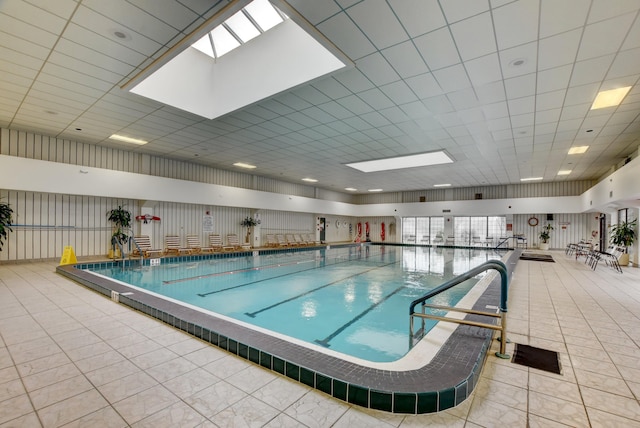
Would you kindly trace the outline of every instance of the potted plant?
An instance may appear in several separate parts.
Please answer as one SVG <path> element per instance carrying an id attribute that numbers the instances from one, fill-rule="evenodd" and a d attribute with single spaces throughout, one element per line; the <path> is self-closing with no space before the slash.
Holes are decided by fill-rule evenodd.
<path id="1" fill-rule="evenodd" d="M 635 229 L 637 224 L 637 218 L 631 222 L 624 222 L 611 226 L 611 231 L 610 242 L 614 245 L 625 248 L 625 252 L 620 257 L 618 262 L 621 266 L 625 266 L 629 264 L 629 260 L 628 247 L 634 244 L 636 233 Z"/>
<path id="2" fill-rule="evenodd" d="M 12 227 L 11 229 L 12 221 L 12 217 L 13 211 L 8 204 L 4 203 L 0 203 L 0 251 L 2 251 L 3 240 L 7 239 L 8 232 L 12 232 Z"/>
<path id="3" fill-rule="evenodd" d="M 545 226 L 544 226 L 539 234 L 539 237 L 541 241 L 538 247 L 542 250 L 549 250 L 550 231 L 554 230 L 554 227 L 549 223 Z"/>
<path id="4" fill-rule="evenodd" d="M 130 228 L 131 220 L 131 213 L 119 205 L 117 208 L 110 210 L 107 214 L 108 220 L 114 223 L 114 227 L 111 242 L 112 248 L 110 251 L 110 257 L 113 258 L 113 252 L 116 245 L 118 242 L 123 247 L 128 241 L 128 234 L 125 232 Z"/>
<path id="5" fill-rule="evenodd" d="M 250 243 L 250 239 L 251 227 L 255 227 L 255 226 L 260 224 L 262 222 L 250 216 L 248 216 L 241 221 L 241 226 L 245 227 L 248 229 L 247 230 L 245 238 L 245 243 Z"/>

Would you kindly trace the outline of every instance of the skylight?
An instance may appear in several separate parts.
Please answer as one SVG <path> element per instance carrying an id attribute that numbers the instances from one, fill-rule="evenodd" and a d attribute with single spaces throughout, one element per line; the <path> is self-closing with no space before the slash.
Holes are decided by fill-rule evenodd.
<path id="1" fill-rule="evenodd" d="M 272 0 L 277 5 L 277 9 L 267 0 L 255 0 L 241 8 L 241 4 L 233 2 L 208 19 L 172 49 L 166 52 L 125 84 L 123 88 L 131 92 L 209 119 L 214 119 L 352 65 L 351 60 L 290 6 L 286 1 Z"/>
<path id="2" fill-rule="evenodd" d="M 254 0 L 244 8 L 237 12 L 192 45 L 196 49 L 214 58 L 218 58 L 231 51 L 237 48 L 279 24 L 285 21 L 288 17 L 277 9 L 267 0 Z"/>
<path id="3" fill-rule="evenodd" d="M 372 172 L 426 166 L 449 163 L 453 163 L 453 160 L 443 151 L 437 151 L 413 155 L 367 161 L 345 164 L 352 168 L 357 169 L 363 172 Z"/>

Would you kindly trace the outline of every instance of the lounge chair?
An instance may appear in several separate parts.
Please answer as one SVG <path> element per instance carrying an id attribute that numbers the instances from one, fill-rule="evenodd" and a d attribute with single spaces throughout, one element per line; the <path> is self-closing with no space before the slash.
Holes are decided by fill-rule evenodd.
<path id="1" fill-rule="evenodd" d="M 294 234 L 293 236 L 298 246 L 304 246 L 309 245 L 309 244 L 304 237 L 300 234 Z"/>
<path id="2" fill-rule="evenodd" d="M 306 240 L 308 243 L 308 245 L 317 245 L 317 241 L 315 239 L 315 234 L 311 233 L 307 234 L 306 235 Z"/>
<path id="3" fill-rule="evenodd" d="M 265 245 L 268 247 L 277 247 L 278 245 L 278 243 L 274 234 L 267 234 L 266 237 L 266 241 Z"/>
<path id="4" fill-rule="evenodd" d="M 286 237 L 286 241 L 289 246 L 299 246 L 299 244 L 295 239 L 293 235 L 294 234 L 286 234 L 285 239 Z"/>
<path id="5" fill-rule="evenodd" d="M 229 246 L 233 247 L 234 251 L 241 248 L 245 250 L 249 250 L 251 249 L 251 245 L 247 243 L 240 243 L 237 234 L 228 234 L 227 237 L 227 242 Z"/>
<path id="6" fill-rule="evenodd" d="M 210 234 L 209 237 L 209 247 L 213 249 L 213 251 L 230 251 L 234 249 L 233 246 L 226 245 L 228 246 L 223 245 L 222 239 L 220 235 L 218 234 Z"/>
<path id="7" fill-rule="evenodd" d="M 178 256 L 183 255 L 187 255 L 191 253 L 191 250 L 188 248 L 182 247 L 180 243 L 180 237 L 176 235 L 166 235 L 165 238 L 165 254 L 167 255 L 174 254 Z"/>
<path id="8" fill-rule="evenodd" d="M 132 251 L 130 255 L 132 257 L 141 257 L 145 258 L 160 257 L 164 254 L 162 249 L 152 249 L 149 236 L 147 235 L 140 235 L 132 238 Z"/>
<path id="9" fill-rule="evenodd" d="M 211 253 L 216 250 L 212 247 L 203 247 L 200 241 L 199 236 L 195 235 L 187 235 L 186 240 L 187 238 L 187 248 L 191 249 L 191 254 L 196 254 Z"/>
<path id="10" fill-rule="evenodd" d="M 277 242 L 279 247 L 287 247 L 288 245 L 288 244 L 284 236 L 285 235 L 279 234 L 276 235 Z"/>

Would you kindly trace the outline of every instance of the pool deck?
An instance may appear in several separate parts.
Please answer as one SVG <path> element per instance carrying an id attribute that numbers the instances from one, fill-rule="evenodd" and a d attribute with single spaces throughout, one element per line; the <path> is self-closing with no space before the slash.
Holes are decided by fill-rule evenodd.
<path id="1" fill-rule="evenodd" d="M 491 355 L 498 348 L 495 340 L 474 392 L 459 405 L 443 412 L 420 415 L 405 415 L 369 410 L 346 403 L 220 349 L 93 293 L 53 273 L 55 263 L 47 262 L 0 265 L 0 426 L 139 426 L 227 426 L 247 424 L 254 426 L 420 426 L 431 423 L 452 426 L 640 426 L 638 363 L 640 337 L 637 329 L 640 306 L 640 271 L 627 267 L 622 275 L 602 265 L 595 272 L 562 252 L 551 252 L 557 263 L 519 261 L 510 290 L 509 336 L 512 341 L 559 351 L 563 369 L 561 376 L 517 365 Z"/>

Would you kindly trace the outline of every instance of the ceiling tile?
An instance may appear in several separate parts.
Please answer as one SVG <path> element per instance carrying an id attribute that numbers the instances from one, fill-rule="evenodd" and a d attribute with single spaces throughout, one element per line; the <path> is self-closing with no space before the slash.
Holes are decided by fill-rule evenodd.
<path id="1" fill-rule="evenodd" d="M 537 92 L 544 93 L 567 88 L 569 86 L 569 82 L 572 75 L 572 65 L 567 65 L 545 70 L 538 73 L 537 88 Z"/>
<path id="2" fill-rule="evenodd" d="M 450 26 L 455 43 L 462 59 L 466 60 L 479 57 L 496 51 L 495 37 L 493 33 L 493 26 L 490 13 L 487 12 L 464 20 Z"/>
<path id="3" fill-rule="evenodd" d="M 429 70 L 424 60 L 411 41 L 407 41 L 384 50 L 382 53 L 389 63 L 393 65 L 393 69 L 403 78 L 414 76 L 428 72 Z"/>
<path id="4" fill-rule="evenodd" d="M 570 84 L 574 86 L 582 85 L 599 81 L 604 78 L 615 55 L 608 55 L 601 57 L 578 62 L 575 63 Z"/>
<path id="5" fill-rule="evenodd" d="M 472 86 L 462 65 L 455 65 L 447 68 L 434 71 L 433 74 L 442 89 L 446 93 L 469 87 Z"/>
<path id="6" fill-rule="evenodd" d="M 431 70 L 436 70 L 456 64 L 461 61 L 455 44 L 448 28 L 443 28 L 414 39 L 414 43 L 426 61 Z"/>
<path id="7" fill-rule="evenodd" d="M 617 52 L 621 45 L 634 19 L 634 15 L 625 15 L 588 25 L 584 31 L 578 54 L 577 60 L 581 60 L 593 58 L 608 54 Z"/>
<path id="8" fill-rule="evenodd" d="M 353 6 L 347 10 L 348 15 L 354 20 L 356 24 L 368 37 L 375 46 L 380 50 L 407 40 L 408 36 L 393 12 L 385 0 L 366 0 Z"/>
<path id="9" fill-rule="evenodd" d="M 394 12 L 398 16 L 406 30 L 412 38 L 442 27 L 446 25 L 446 23 L 439 4 L 437 0 L 390 0 L 389 2 Z"/>
<path id="10" fill-rule="evenodd" d="M 531 42 L 536 40 L 538 36 L 538 28 L 539 4 L 539 0 L 519 0 L 493 10 L 493 17 L 496 34 L 498 49 L 500 50 Z"/>
<path id="11" fill-rule="evenodd" d="M 582 27 L 584 23 L 590 6 L 591 0 L 564 0 L 562 1 L 545 1 L 541 3 L 540 16 L 540 37 L 543 38 L 577 28 Z"/>
<path id="12" fill-rule="evenodd" d="M 539 42 L 538 65 L 538 70 L 543 70 L 573 63 L 577 54 L 582 33 L 581 29 L 576 30 L 543 39 Z"/>
<path id="13" fill-rule="evenodd" d="M 354 60 L 370 54 L 376 50 L 374 46 L 348 16 L 344 12 L 334 16 L 319 24 L 317 28 L 322 33 L 330 40 L 351 59 Z"/>
<path id="14" fill-rule="evenodd" d="M 449 23 L 453 23 L 487 11 L 489 8 L 488 0 L 476 0 L 472 1 L 464 0 L 445 0 L 440 2 L 445 14 L 446 18 Z"/>
<path id="15" fill-rule="evenodd" d="M 474 86 L 480 86 L 484 84 L 502 80 L 502 73 L 497 53 L 496 53 L 477 58 L 473 60 L 465 61 L 464 65 L 471 81 Z"/>

